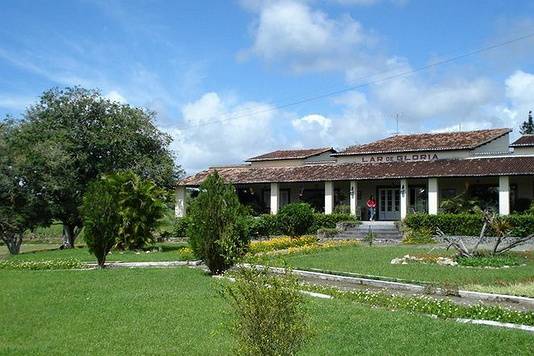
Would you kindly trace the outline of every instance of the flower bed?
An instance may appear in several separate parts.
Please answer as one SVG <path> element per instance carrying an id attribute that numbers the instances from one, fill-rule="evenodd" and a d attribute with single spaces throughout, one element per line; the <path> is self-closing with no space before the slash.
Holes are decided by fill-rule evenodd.
<path id="1" fill-rule="evenodd" d="M 0 269 L 23 270 L 47 270 L 70 269 L 76 269 L 81 268 L 85 265 L 82 262 L 76 259 L 58 259 L 56 260 L 34 261 L 12 261 L 8 260 L 4 261 L 0 261 Z"/>
<path id="2" fill-rule="evenodd" d="M 307 235 L 296 238 L 292 238 L 286 236 L 274 238 L 264 241 L 259 241 L 251 242 L 249 250 L 251 254 L 263 253 L 273 251 L 285 249 L 292 247 L 299 247 L 303 246 L 317 243 L 317 236 L 309 236 Z"/>

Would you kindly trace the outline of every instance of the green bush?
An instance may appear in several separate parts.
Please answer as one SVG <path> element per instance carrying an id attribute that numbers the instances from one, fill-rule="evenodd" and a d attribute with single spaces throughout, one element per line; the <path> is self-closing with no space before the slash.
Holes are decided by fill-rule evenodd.
<path id="1" fill-rule="evenodd" d="M 314 212 L 312 207 L 306 203 L 293 203 L 285 206 L 279 211 L 277 219 L 280 225 L 279 225 L 282 232 L 290 236 L 301 236 L 307 233 L 314 223 Z"/>
<path id="2" fill-rule="evenodd" d="M 238 258 L 245 254 L 249 241 L 244 210 L 239 201 L 234 186 L 225 183 L 218 173 L 214 172 L 207 177 L 200 187 L 200 193 L 191 204 L 189 215 L 190 221 L 187 232 L 190 245 L 196 257 L 204 261 L 211 272 L 215 274 L 220 274 L 232 266 Z"/>
<path id="3" fill-rule="evenodd" d="M 335 206 L 333 213 L 335 214 L 339 214 L 350 215 L 350 205 L 344 205 L 343 204 Z"/>
<path id="4" fill-rule="evenodd" d="M 172 224 L 169 231 L 165 232 L 166 233 L 162 236 L 166 238 L 171 237 L 187 237 L 187 230 L 190 223 L 190 219 L 187 215 L 184 217 L 175 217 L 172 222 Z"/>
<path id="5" fill-rule="evenodd" d="M 250 215 L 247 219 L 248 231 L 251 239 L 259 239 L 268 237 L 272 235 L 280 235 L 281 231 L 279 227 L 277 215 L 264 214 L 256 217 Z"/>
<path id="6" fill-rule="evenodd" d="M 117 194 L 117 187 L 111 181 L 104 179 L 99 179 L 89 184 L 88 188 L 83 198 L 83 203 L 82 210 L 84 222 L 84 238 L 90 252 L 95 255 L 99 266 L 103 268 L 105 264 L 106 256 L 115 244 L 122 224 L 122 219 L 119 213 Z"/>
<path id="7" fill-rule="evenodd" d="M 236 354 L 243 355 L 295 355 L 308 340 L 310 335 L 309 318 L 305 309 L 304 296 L 300 293 L 298 280 L 288 272 L 280 276 L 269 274 L 267 270 L 241 269 L 235 275 L 235 283 L 227 286 L 224 293 L 233 309 L 236 317 L 232 330 L 237 342 Z"/>
<path id="8" fill-rule="evenodd" d="M 357 222 L 357 219 L 353 216 L 349 214 L 344 214 L 338 213 L 330 214 L 314 213 L 314 221 L 313 225 L 309 229 L 308 233 L 313 234 L 317 233 L 317 230 L 323 228 L 327 228 L 331 229 L 335 228 L 338 222 Z"/>
<path id="9" fill-rule="evenodd" d="M 478 236 L 483 226 L 483 216 L 480 214 L 441 214 L 433 215 L 422 213 L 414 213 L 407 216 L 403 222 L 405 227 L 414 231 L 418 231 L 423 228 L 428 229 L 434 234 L 439 227 L 446 235 L 464 236 Z M 523 237 L 534 233 L 534 216 L 526 214 L 514 214 L 501 217 L 505 220 L 509 222 L 512 227 L 509 233 L 510 236 Z M 491 236 L 495 233 L 488 227 L 486 231 L 486 236 Z"/>
<path id="10" fill-rule="evenodd" d="M 126 248 L 131 250 L 142 249 L 146 244 L 155 242 L 154 233 L 159 223 L 164 216 L 166 208 L 162 200 L 164 196 L 165 192 L 157 187 L 152 181 L 142 179 L 132 172 L 126 171 L 107 175 L 102 178 L 110 184 L 114 186 L 116 191 L 116 197 L 118 204 L 118 212 L 121 217 L 121 224 L 119 232 L 117 244 L 119 248 Z"/>

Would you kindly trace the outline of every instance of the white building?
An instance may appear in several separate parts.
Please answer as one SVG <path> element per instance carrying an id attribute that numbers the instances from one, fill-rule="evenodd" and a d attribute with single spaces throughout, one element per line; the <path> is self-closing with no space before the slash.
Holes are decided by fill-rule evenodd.
<path id="1" fill-rule="evenodd" d="M 318 211 L 332 213 L 337 205 L 349 205 L 351 213 L 365 219 L 367 215 L 365 203 L 372 194 L 377 200 L 377 220 L 399 220 L 411 212 L 426 212 L 436 215 L 441 200 L 464 193 L 498 209 L 503 216 L 515 210 L 524 210 L 534 197 L 534 136 L 524 136 L 510 145 L 509 140 L 510 129 L 491 129 L 464 132 L 400 135 L 396 135 L 366 144 L 353 146 L 339 152 L 331 148 L 323 148 L 299 150 L 279 150 L 251 158 L 243 165 L 210 168 L 178 182 L 176 216 L 185 215 L 185 203 L 187 188 L 198 187 L 208 174 L 216 170 L 226 181 L 235 185 L 241 202 L 253 206 L 257 211 L 276 213 L 280 207 L 291 202 L 307 201 Z"/>

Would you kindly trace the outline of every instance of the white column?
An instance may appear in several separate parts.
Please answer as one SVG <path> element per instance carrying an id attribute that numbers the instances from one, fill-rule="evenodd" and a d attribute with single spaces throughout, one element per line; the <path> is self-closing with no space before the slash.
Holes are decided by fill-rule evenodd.
<path id="1" fill-rule="evenodd" d="M 439 206 L 438 197 L 438 191 L 439 193 L 438 184 L 438 179 L 436 178 L 429 178 L 428 181 L 428 213 L 432 215 L 436 215 L 438 212 L 438 204 Z"/>
<path id="2" fill-rule="evenodd" d="M 271 183 L 270 188 L 270 206 L 271 214 L 277 214 L 279 209 L 279 184 L 277 183 Z"/>
<path id="3" fill-rule="evenodd" d="M 401 179 L 401 183 L 400 202 L 400 214 L 401 220 L 403 219 L 407 216 L 408 208 L 408 193 L 409 191 L 407 181 L 406 179 Z"/>
<path id="4" fill-rule="evenodd" d="M 509 176 L 500 176 L 499 179 L 499 215 L 510 215 L 510 191 Z"/>
<path id="5" fill-rule="evenodd" d="M 334 185 L 332 181 L 326 181 L 325 184 L 325 196 L 324 194 L 325 199 L 324 206 L 324 210 L 325 214 L 332 214 L 334 205 Z"/>
<path id="6" fill-rule="evenodd" d="M 182 186 L 178 186 L 176 189 L 176 195 L 175 212 L 175 216 L 178 217 L 184 217 L 186 214 L 186 187 Z"/>
<path id="7" fill-rule="evenodd" d="M 357 212 L 357 205 L 358 189 L 358 185 L 357 181 L 350 181 L 350 211 L 351 215 L 355 216 Z"/>

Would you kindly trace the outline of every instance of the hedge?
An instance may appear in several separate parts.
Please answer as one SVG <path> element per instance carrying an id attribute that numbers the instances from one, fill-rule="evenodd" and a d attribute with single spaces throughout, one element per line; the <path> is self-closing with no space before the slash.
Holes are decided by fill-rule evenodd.
<path id="1" fill-rule="evenodd" d="M 483 217 L 479 214 L 450 214 L 448 213 L 433 215 L 422 213 L 414 213 L 407 216 L 404 221 L 404 226 L 414 231 L 418 231 L 424 228 L 429 229 L 435 233 L 436 229 L 438 228 L 448 235 L 459 236 L 478 236 L 483 226 Z M 513 214 L 505 217 L 510 222 L 512 229 L 509 236 L 519 237 L 523 237 L 534 233 L 534 215 L 526 215 Z M 485 235 L 489 237 L 493 235 L 492 231 L 488 228 Z"/>

